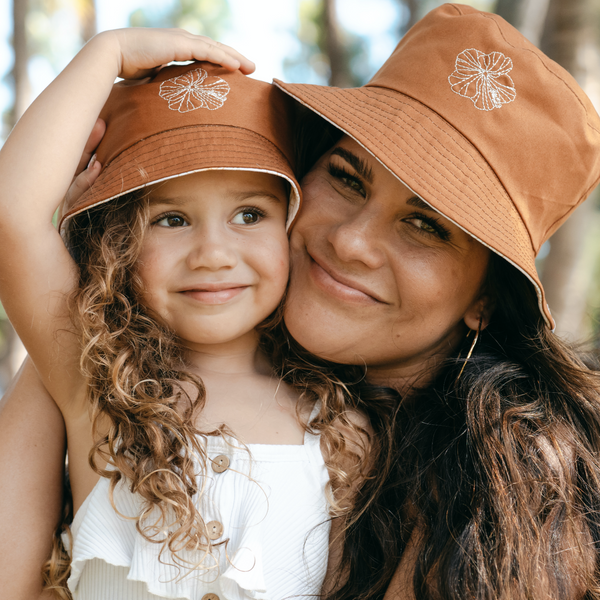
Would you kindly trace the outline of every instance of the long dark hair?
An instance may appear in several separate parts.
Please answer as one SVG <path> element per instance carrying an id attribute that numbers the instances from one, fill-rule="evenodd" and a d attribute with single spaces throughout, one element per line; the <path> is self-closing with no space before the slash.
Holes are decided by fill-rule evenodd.
<path id="1" fill-rule="evenodd" d="M 460 375 L 471 340 L 466 340 L 456 357 L 447 360 L 427 386 L 413 389 L 402 397 L 392 390 L 384 392 L 398 400 L 391 421 L 394 433 L 390 447 L 382 449 L 374 477 L 365 482 L 352 514 L 347 517 L 346 541 L 337 592 L 331 595 L 337 600 L 382 598 L 396 569 L 406 553 L 407 580 L 416 599 L 456 600 L 461 599 L 600 598 L 599 571 L 600 525 L 600 399 L 598 374 L 587 367 L 576 351 L 552 333 L 541 316 L 533 284 L 495 253 L 491 258 L 485 290 L 495 303 L 495 312 Z"/>
<path id="2" fill-rule="evenodd" d="M 464 364 L 473 336 L 466 338 L 455 354 L 439 366 L 427 384 L 403 392 L 362 383 L 351 390 L 360 397 L 361 409 L 373 418 L 376 455 L 350 512 L 342 516 L 346 533 L 343 554 L 326 600 L 367 600 L 383 598 L 402 560 L 404 589 L 394 589 L 399 597 L 434 600 L 464 600 L 600 598 L 600 382 L 594 362 L 551 332 L 539 311 L 536 291 L 528 279 L 500 256 L 492 253 L 484 287 L 495 308 L 488 327 L 482 331 L 471 358 Z M 305 173 L 343 133 L 313 113 L 300 108 L 298 115 L 300 136 L 299 155 Z M 359 376 L 347 368 L 345 376 Z"/>

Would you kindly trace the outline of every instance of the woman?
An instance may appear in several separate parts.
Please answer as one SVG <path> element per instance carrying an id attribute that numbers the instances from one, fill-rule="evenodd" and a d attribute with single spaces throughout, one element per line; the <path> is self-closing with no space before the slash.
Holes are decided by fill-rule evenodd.
<path id="1" fill-rule="evenodd" d="M 597 377 L 550 332 L 553 324 L 533 262 L 540 246 L 596 184 L 600 175 L 600 119 L 574 80 L 498 17 L 456 5 L 446 5 L 430 13 L 407 34 L 389 60 L 365 88 L 343 90 L 277 83 L 280 87 L 345 133 L 303 179 L 304 205 L 292 233 L 292 276 L 285 317 L 290 334 L 308 351 L 328 361 L 356 366 L 356 378 L 366 375 L 372 386 L 363 390 L 365 405 L 393 405 L 389 435 L 377 424 L 385 449 L 375 460 L 372 478 L 362 487 L 354 510 L 346 517 L 346 543 L 343 557 L 332 557 L 332 571 L 338 575 L 331 592 L 339 598 L 384 596 L 391 598 L 592 598 L 598 596 L 597 549 L 600 542 L 600 409 Z M 32 376 L 24 376 L 5 410 L 15 411 L 16 400 L 44 396 Z M 291 343 L 292 350 L 322 369 L 330 368 Z M 14 430 L 26 436 L 27 426 L 21 418 Z M 40 451 L 28 454 L 41 463 Z"/>

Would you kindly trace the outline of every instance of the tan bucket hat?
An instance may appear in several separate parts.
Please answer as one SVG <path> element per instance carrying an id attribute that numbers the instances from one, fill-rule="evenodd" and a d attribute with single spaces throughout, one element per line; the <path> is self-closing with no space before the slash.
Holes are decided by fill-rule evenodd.
<path id="1" fill-rule="evenodd" d="M 147 81 L 116 83 L 100 115 L 107 123 L 106 132 L 96 152 L 102 171 L 90 189 L 67 208 L 61 221 L 61 228 L 67 219 L 91 207 L 152 184 L 179 176 L 206 170 L 245 170 L 263 172 L 281 176 L 292 185 L 288 213 L 288 226 L 293 221 L 301 202 L 301 191 L 293 170 L 293 139 L 290 125 L 293 101 L 271 84 L 246 77 L 240 71 L 230 72 L 211 63 L 197 62 L 192 64 L 165 67 Z"/>
<path id="2" fill-rule="evenodd" d="M 407 33 L 385 64 L 366 85 L 355 90 L 275 82 L 280 88 L 351 136 L 424 201 L 522 271 L 536 286 L 540 309 L 550 327 L 554 326 L 534 262 L 541 245 L 563 223 L 576 206 L 586 198 L 600 179 L 600 120 L 591 103 L 572 76 L 532 45 L 521 33 L 499 17 L 464 5 L 446 4 L 430 12 Z"/>

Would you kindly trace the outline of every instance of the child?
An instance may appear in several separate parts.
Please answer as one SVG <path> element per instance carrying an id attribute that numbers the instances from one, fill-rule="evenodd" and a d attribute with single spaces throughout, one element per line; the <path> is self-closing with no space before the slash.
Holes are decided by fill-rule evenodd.
<path id="1" fill-rule="evenodd" d="M 325 490 L 329 480 L 317 437 L 308 426 L 319 407 L 310 391 L 302 396 L 275 377 L 268 358 L 261 350 L 258 326 L 278 307 L 288 278 L 287 228 L 299 207 L 300 191 L 292 170 L 287 102 L 274 87 L 205 63 L 165 68 L 146 80 L 111 85 L 117 75 L 127 79 L 147 75 L 153 67 L 175 60 L 217 60 L 230 69 L 248 65 L 218 52 L 203 39 L 179 31 L 123 30 L 97 35 L 26 112 L 0 153 L 2 219 L 0 241 L 4 258 L 0 273 L 1 300 L 66 421 L 74 511 L 69 588 L 78 599 L 133 598 L 280 598 L 318 594 L 325 575 L 329 526 Z M 68 208 L 60 224 L 69 252 L 50 223 L 94 122 L 111 91 L 101 116 L 109 123 L 91 172 L 103 169 L 90 191 Z"/>

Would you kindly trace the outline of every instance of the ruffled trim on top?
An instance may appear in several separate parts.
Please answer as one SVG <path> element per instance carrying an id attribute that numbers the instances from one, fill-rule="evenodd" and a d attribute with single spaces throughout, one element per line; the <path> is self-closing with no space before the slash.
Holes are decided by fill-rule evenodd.
<path id="1" fill-rule="evenodd" d="M 86 562 L 98 558 L 113 566 L 128 568 L 127 579 L 144 583 L 149 593 L 159 597 L 172 599 L 199 600 L 207 593 L 217 594 L 221 600 L 274 600 L 273 589 L 267 593 L 263 544 L 272 539 L 273 531 L 278 529 L 277 523 L 268 523 L 268 516 L 280 518 L 284 509 L 293 522 L 284 526 L 297 530 L 295 544 L 303 548 L 307 533 L 328 517 L 323 489 L 328 480 L 318 445 L 318 436 L 308 435 L 304 446 L 249 445 L 252 462 L 246 450 L 219 438 L 208 438 L 209 455 L 227 454 L 232 460 L 228 473 L 215 474 L 209 469 L 204 492 L 200 501 L 200 510 L 206 521 L 217 520 L 224 524 L 223 543 L 213 542 L 212 554 L 207 556 L 200 551 L 180 551 L 176 559 L 166 551 L 161 555 L 162 544 L 149 542 L 137 531 L 136 522 L 142 508 L 142 498 L 130 492 L 125 481 L 118 482 L 113 497 L 118 513 L 113 508 L 109 499 L 110 480 L 101 478 L 76 515 L 72 527 L 74 543 L 69 589 L 75 592 Z M 313 500 L 315 514 L 296 524 L 293 506 L 281 507 L 282 501 L 271 496 L 277 506 L 269 506 L 270 488 L 245 475 L 259 476 L 256 470 L 266 463 L 269 470 L 276 463 L 282 473 L 288 473 Z M 290 574 L 284 569 L 277 573 L 275 587 L 280 588 L 282 598 L 289 595 L 302 596 L 319 594 L 323 579 L 327 554 L 328 528 L 318 534 L 319 549 L 309 562 L 316 562 L 318 572 L 315 581 L 304 580 L 300 575 L 302 564 L 289 564 Z M 280 557 L 270 555 L 269 562 Z M 306 506 L 308 498 L 299 500 Z M 314 541 L 311 532 L 310 543 Z"/>

